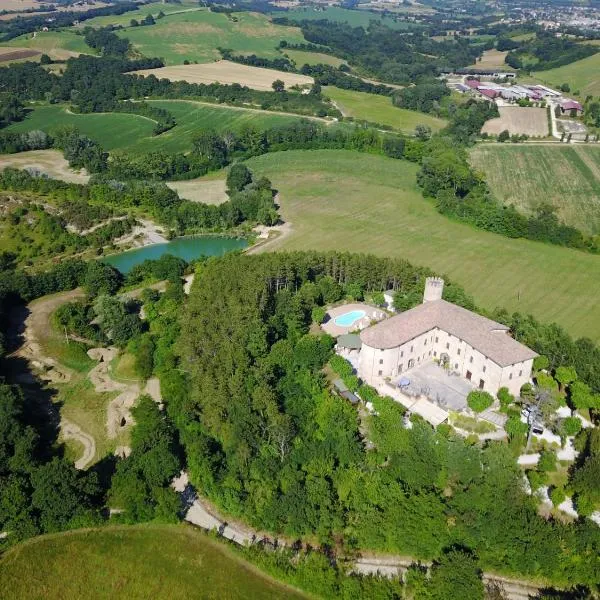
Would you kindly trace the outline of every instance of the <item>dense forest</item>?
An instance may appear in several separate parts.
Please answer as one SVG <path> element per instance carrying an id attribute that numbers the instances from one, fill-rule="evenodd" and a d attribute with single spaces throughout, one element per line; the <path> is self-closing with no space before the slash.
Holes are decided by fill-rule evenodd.
<path id="1" fill-rule="evenodd" d="M 600 529 L 586 521 L 568 525 L 538 517 L 533 499 L 524 493 L 521 474 L 510 446 L 493 442 L 481 449 L 470 445 L 443 426 L 436 431 L 414 417 L 411 428 L 402 427 L 403 408 L 366 387 L 359 388 L 362 397 L 372 399 L 379 416 L 370 418 L 368 435 L 376 449 L 365 452 L 355 408 L 331 394 L 322 369 L 332 356 L 332 338 L 308 333 L 314 309 L 325 303 L 391 287 L 407 296 L 422 286 L 426 272 L 402 261 L 344 254 L 297 253 L 256 256 L 231 256 L 207 262 L 200 271 L 184 316 L 185 333 L 180 339 L 182 371 L 189 373 L 189 386 L 181 372 L 172 371 L 161 378 L 170 400 L 168 409 L 180 432 L 193 482 L 228 513 L 246 518 L 255 526 L 293 536 L 313 536 L 332 547 L 372 549 L 435 559 L 447 547 L 458 545 L 474 552 L 484 568 L 531 577 L 542 577 L 557 584 L 595 584 L 599 578 Z M 450 283 L 446 297 L 462 304 L 471 300 Z"/>

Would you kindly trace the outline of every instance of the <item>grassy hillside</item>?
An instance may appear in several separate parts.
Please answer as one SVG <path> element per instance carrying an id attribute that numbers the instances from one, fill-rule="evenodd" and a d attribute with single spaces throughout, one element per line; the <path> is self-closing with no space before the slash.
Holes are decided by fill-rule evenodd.
<path id="1" fill-rule="evenodd" d="M 343 60 L 337 57 L 322 53 L 301 51 L 299 50 L 285 49 L 284 54 L 294 61 L 299 69 L 305 64 L 311 65 L 322 64 L 330 65 L 337 68 L 345 62 Z"/>
<path id="2" fill-rule="evenodd" d="M 557 87 L 564 83 L 568 83 L 572 91 L 578 91 L 580 96 L 584 97 L 588 95 L 600 95 L 600 53 L 591 56 L 567 65 L 557 68 L 533 73 L 534 76 L 547 84 Z"/>
<path id="3" fill-rule="evenodd" d="M 529 214 L 543 203 L 548 203 L 555 207 L 562 221 L 590 233 L 600 233 L 600 147 L 594 146 L 551 145 L 537 146 L 487 144 L 477 146 L 471 155 L 474 166 L 483 171 L 496 197 L 507 204 L 513 204 Z"/>
<path id="4" fill-rule="evenodd" d="M 280 195 L 283 218 L 291 223 L 292 233 L 273 246 L 288 249 L 332 249 L 374 253 L 381 256 L 398 256 L 448 275 L 466 288 L 481 306 L 491 309 L 500 306 L 533 314 L 547 321 L 557 321 L 575 335 L 600 339 L 600 305 L 597 300 L 600 277 L 600 257 L 554 246 L 522 240 L 513 240 L 452 221 L 437 213 L 432 203 L 424 200 L 415 183 L 416 165 L 387 158 L 344 151 L 290 151 L 254 158 L 248 166 L 271 178 Z"/>
<path id="5" fill-rule="evenodd" d="M 387 15 L 368 11 L 354 10 L 337 7 L 328 7 L 324 9 L 309 7 L 304 7 L 285 11 L 285 12 L 278 11 L 271 15 L 275 17 L 282 17 L 283 16 L 295 21 L 308 20 L 319 20 L 324 19 L 335 22 L 346 23 L 354 27 L 368 27 L 371 20 L 381 21 L 383 24 L 392 29 L 408 29 L 409 25 L 405 22 L 397 22 Z"/>
<path id="6" fill-rule="evenodd" d="M 429 125 L 434 132 L 446 126 L 445 121 L 424 113 L 395 107 L 392 102 L 390 97 L 341 89 L 331 86 L 323 87 L 323 94 L 328 96 L 337 103 L 344 115 L 377 123 L 387 125 L 399 130 L 412 133 L 417 124 Z"/>
<path id="7" fill-rule="evenodd" d="M 2 598 L 9 600 L 85 598 L 97 600 L 117 598 L 137 599 L 164 598 L 171 600 L 188 600 L 192 598 L 204 598 L 272 600 L 283 597 L 298 600 L 306 596 L 275 581 L 232 553 L 226 546 L 189 527 L 173 525 L 114 526 L 95 530 L 83 530 L 35 538 L 10 550 L 0 561 L 0 579 L 2 583 Z"/>
<path id="8" fill-rule="evenodd" d="M 267 127 L 290 122 L 301 117 L 283 115 L 237 108 L 207 105 L 189 101 L 150 101 L 153 105 L 167 109 L 174 115 L 178 124 L 175 128 L 158 136 L 152 136 L 154 122 L 147 118 L 135 115 L 116 113 L 88 114 L 72 114 L 62 105 L 39 106 L 30 113 L 25 120 L 7 127 L 7 131 L 22 132 L 34 129 L 40 129 L 50 132 L 62 125 L 74 125 L 84 134 L 97 141 L 107 150 L 124 149 L 143 152 L 162 150 L 170 152 L 190 150 L 193 138 L 203 129 L 230 130 L 236 131 L 249 124 L 258 127 Z"/>
<path id="9" fill-rule="evenodd" d="M 22 132 L 38 129 L 50 132 L 63 125 L 74 125 L 84 134 L 97 141 L 107 150 L 123 147 L 138 139 L 151 136 L 154 125 L 153 121 L 142 116 L 114 113 L 88 114 L 76 114 L 68 112 L 65 106 L 60 105 L 38 106 L 27 115 L 25 119 L 8 127 L 5 131 Z"/>
<path id="10" fill-rule="evenodd" d="M 1 46 L 25 48 L 30 48 L 50 55 L 50 57 L 56 60 L 63 60 L 81 53 L 93 54 L 93 50 L 84 42 L 84 37 L 73 30 L 63 30 L 59 31 L 51 31 L 45 32 L 39 31 L 34 34 L 26 34 L 13 39 L 8 42 L 3 42 Z"/>
<path id="11" fill-rule="evenodd" d="M 144 55 L 163 58 L 167 65 L 176 64 L 183 64 L 184 60 L 203 62 L 209 62 L 220 58 L 218 47 L 231 48 L 235 53 L 246 54 L 255 54 L 272 58 L 280 56 L 277 47 L 280 41 L 284 39 L 294 43 L 302 43 L 304 39 L 298 28 L 283 27 L 272 24 L 266 16 L 254 13 L 245 12 L 229 15 L 202 10 L 174 14 L 157 21 L 155 25 L 122 29 L 117 34 L 129 39 L 135 48 Z"/>

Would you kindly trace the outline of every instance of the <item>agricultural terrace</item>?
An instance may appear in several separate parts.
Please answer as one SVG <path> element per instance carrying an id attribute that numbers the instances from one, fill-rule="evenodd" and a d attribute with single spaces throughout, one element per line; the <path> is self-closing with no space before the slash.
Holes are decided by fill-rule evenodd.
<path id="1" fill-rule="evenodd" d="M 332 66 L 336 68 L 345 62 L 341 59 L 331 55 L 317 52 L 309 52 L 305 51 L 288 49 L 287 48 L 283 50 L 284 55 L 291 59 L 296 64 L 297 68 L 301 68 L 305 64 L 311 65 L 324 64 Z"/>
<path id="2" fill-rule="evenodd" d="M 276 581 L 233 553 L 227 546 L 188 526 L 174 525 L 145 524 L 78 530 L 33 538 L 9 550 L 0 561 L 0 576 L 5 600 L 27 600 L 37 598 L 48 600 L 90 597 L 90 589 L 97 600 L 118 597 L 139 600 L 150 598 L 168 598 L 172 600 L 186 600 L 190 598 L 213 598 L 271 600 L 284 597 L 293 600 L 307 598 L 303 594 Z"/>
<path id="3" fill-rule="evenodd" d="M 17 169 L 32 170 L 36 170 L 50 177 L 74 183 L 86 183 L 90 177 L 84 171 L 77 172 L 70 168 L 68 162 L 59 150 L 37 150 L 32 151 L 0 155 L 0 170 L 9 167 Z"/>
<path id="4" fill-rule="evenodd" d="M 495 49 L 490 50 L 485 50 L 482 54 L 481 60 L 479 60 L 470 66 L 485 69 L 502 69 L 506 70 L 511 68 L 505 63 L 505 58 L 508 53 L 507 51 L 499 51 Z"/>
<path id="5" fill-rule="evenodd" d="M 510 134 L 525 134 L 531 137 L 547 137 L 549 134 L 548 113 L 546 108 L 541 108 L 510 106 L 498 106 L 500 117 L 491 119 L 486 122 L 482 128 L 482 132 L 494 135 L 499 135 L 503 130 L 508 130 Z"/>
<path id="6" fill-rule="evenodd" d="M 425 113 L 399 108 L 394 106 L 390 97 L 337 88 L 332 86 L 323 87 L 322 93 L 332 99 L 344 115 L 392 127 L 399 130 L 412 133 L 418 123 L 430 126 L 433 131 L 438 131 L 446 125 L 446 121 Z"/>
<path id="7" fill-rule="evenodd" d="M 61 105 L 41 106 L 37 107 L 22 121 L 11 125 L 5 130 L 15 132 L 24 132 L 36 129 L 41 129 L 49 133 L 62 125 L 74 125 L 83 134 L 98 142 L 105 150 L 126 149 L 133 151 L 146 152 L 163 150 L 169 152 L 187 151 L 191 149 L 193 139 L 202 130 L 208 129 L 237 131 L 248 125 L 264 128 L 287 123 L 301 118 L 301 116 L 273 113 L 266 111 L 200 103 L 200 102 L 177 100 L 149 101 L 154 106 L 164 108 L 173 114 L 178 124 L 172 129 L 158 136 L 152 136 L 154 123 L 151 119 L 136 115 L 121 113 L 101 113 L 77 114 L 69 112 L 67 108 Z"/>
<path id="8" fill-rule="evenodd" d="M 347 151 L 290 151 L 265 155 L 248 160 L 248 167 L 270 178 L 279 191 L 282 217 L 291 224 L 291 233 L 272 244 L 272 248 L 294 249 L 344 250 L 405 258 L 416 264 L 430 267 L 440 274 L 446 274 L 459 283 L 472 295 L 480 306 L 490 309 L 500 306 L 532 314 L 545 321 L 557 321 L 575 336 L 587 336 L 600 341 L 600 305 L 597 300 L 600 277 L 600 257 L 560 247 L 523 240 L 510 239 L 453 221 L 439 214 L 432 202 L 424 200 L 415 180 L 418 166 L 408 162 Z"/>
<path id="9" fill-rule="evenodd" d="M 353 27 L 362 27 L 367 28 L 371 21 L 379 21 L 386 26 L 392 29 L 397 29 L 401 30 L 418 27 L 418 25 L 412 24 L 410 25 L 403 21 L 396 21 L 391 17 L 386 14 L 380 14 L 369 11 L 354 10 L 337 7 L 328 7 L 324 9 L 317 7 L 294 8 L 286 11 L 276 11 L 270 15 L 274 17 L 286 17 L 291 20 L 297 21 L 308 20 L 321 20 L 325 19 L 334 22 L 347 23 Z"/>
<path id="10" fill-rule="evenodd" d="M 9 41 L 2 43 L 2 47 L 15 47 L 21 49 L 28 49 L 48 54 L 54 60 L 65 60 L 71 57 L 81 54 L 94 54 L 93 50 L 86 44 L 82 35 L 70 30 L 60 30 L 62 31 L 35 32 L 31 34 L 25 34 Z"/>
<path id="11" fill-rule="evenodd" d="M 509 144 L 480 144 L 471 153 L 472 164 L 483 172 L 495 196 L 505 204 L 513 204 L 526 213 L 531 213 L 542 204 L 551 204 L 562 221 L 590 234 L 600 234 L 600 147 L 588 145 L 546 145 L 528 146 Z"/>
<path id="12" fill-rule="evenodd" d="M 301 43 L 305 40 L 297 27 L 284 27 L 275 25 L 264 15 L 247 12 L 228 14 L 210 12 L 206 9 L 197 11 L 173 14 L 157 21 L 155 25 L 124 28 L 116 33 L 122 37 L 129 39 L 135 49 L 146 56 L 162 57 L 167 65 L 183 64 L 185 60 L 192 62 L 210 62 L 221 58 L 218 47 L 230 48 L 235 54 L 255 54 L 270 58 L 280 57 L 277 47 L 281 39 L 294 43 Z"/>
<path id="13" fill-rule="evenodd" d="M 585 97 L 588 95 L 600 95 L 600 53 L 591 56 L 558 68 L 533 73 L 533 75 L 548 85 L 557 87 L 564 83 L 568 83 L 573 92 L 578 92 L 581 97 Z"/>
<path id="14" fill-rule="evenodd" d="M 197 2 L 193 2 L 189 0 L 185 0 L 180 3 L 172 3 L 154 2 L 140 6 L 137 10 L 129 11 L 120 15 L 109 15 L 96 17 L 80 23 L 77 27 L 82 29 L 89 26 L 96 28 L 105 27 L 112 25 L 115 26 L 129 27 L 132 19 L 140 21 L 151 14 L 155 19 L 161 11 L 166 15 L 201 10 Z"/>
<path id="15" fill-rule="evenodd" d="M 312 77 L 270 69 L 245 65 L 225 60 L 221 60 L 216 62 L 200 64 L 170 66 L 161 68 L 136 71 L 136 74 L 145 76 L 153 75 L 160 79 L 167 79 L 171 81 L 185 81 L 190 83 L 207 84 L 215 83 L 228 84 L 238 83 L 249 88 L 266 91 L 272 91 L 272 85 L 275 80 L 282 80 L 287 88 L 297 85 L 312 85 L 314 81 Z"/>

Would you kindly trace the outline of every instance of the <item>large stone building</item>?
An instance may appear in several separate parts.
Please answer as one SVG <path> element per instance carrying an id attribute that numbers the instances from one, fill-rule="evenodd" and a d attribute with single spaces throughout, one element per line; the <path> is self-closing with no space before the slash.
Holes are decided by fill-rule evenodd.
<path id="1" fill-rule="evenodd" d="M 422 304 L 363 330 L 360 335 L 362 344 L 360 352 L 358 374 L 363 380 L 372 385 L 376 385 L 386 378 L 398 378 L 408 371 L 425 363 L 437 360 L 449 370 L 471 381 L 474 386 L 495 395 L 500 387 L 507 387 L 513 395 L 518 395 L 522 385 L 529 381 L 535 352 L 512 338 L 507 327 L 442 299 L 444 280 L 437 278 L 427 278 Z"/>

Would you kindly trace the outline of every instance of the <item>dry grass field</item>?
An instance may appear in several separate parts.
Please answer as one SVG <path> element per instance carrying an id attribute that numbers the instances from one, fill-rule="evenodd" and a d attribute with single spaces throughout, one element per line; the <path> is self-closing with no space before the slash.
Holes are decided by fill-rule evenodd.
<path id="1" fill-rule="evenodd" d="M 487 180 L 496 198 L 508 205 L 513 204 L 527 214 L 531 214 L 542 204 L 551 204 L 561 220 L 590 234 L 600 234 L 600 147 L 596 145 L 576 145 L 550 144 L 534 145 L 512 144 L 478 144 L 471 153 L 471 162 L 478 169 L 484 172 Z"/>
<path id="2" fill-rule="evenodd" d="M 202 83 L 207 84 L 214 83 L 229 84 L 238 83 L 254 89 L 271 91 L 273 82 L 278 79 L 284 81 L 286 88 L 296 85 L 309 85 L 313 83 L 313 79 L 307 76 L 244 65 L 224 60 L 220 60 L 212 63 L 171 66 L 156 69 L 140 70 L 135 73 L 142 75 L 154 75 L 160 79 L 168 79 L 172 81 L 186 81 L 190 83 Z"/>
<path id="3" fill-rule="evenodd" d="M 228 197 L 226 191 L 226 181 L 222 172 L 216 172 L 203 177 L 189 180 L 179 181 L 167 182 L 168 187 L 178 192 L 180 197 L 191 201 L 217 205 L 227 201 Z"/>
<path id="4" fill-rule="evenodd" d="M 487 121 L 481 131 L 493 135 L 497 135 L 503 131 L 508 130 L 510 134 L 525 134 L 531 137 L 545 137 L 549 135 L 547 110 L 543 108 L 534 108 L 506 106 L 499 107 L 500 117 Z"/>
<path id="5" fill-rule="evenodd" d="M 509 52 L 492 49 L 493 50 L 487 50 L 483 52 L 482 59 L 471 66 L 473 67 L 485 69 L 507 69 L 511 68 L 505 63 L 505 58 L 508 53 Z"/>
<path id="6" fill-rule="evenodd" d="M 1 5 L 1 10 L 16 11 L 21 11 L 30 9 L 34 8 L 38 8 L 43 4 L 35 0 L 2 0 Z"/>
<path id="7" fill-rule="evenodd" d="M 18 61 L 37 56 L 42 54 L 38 50 L 28 49 L 29 48 L 0 47 L 0 63 L 5 63 Z"/>
<path id="8" fill-rule="evenodd" d="M 71 169 L 59 150 L 35 150 L 21 153 L 0 155 L 0 170 L 10 167 L 18 169 L 34 169 L 48 175 L 53 178 L 75 183 L 86 183 L 89 177 L 85 171 L 77 172 Z"/>

